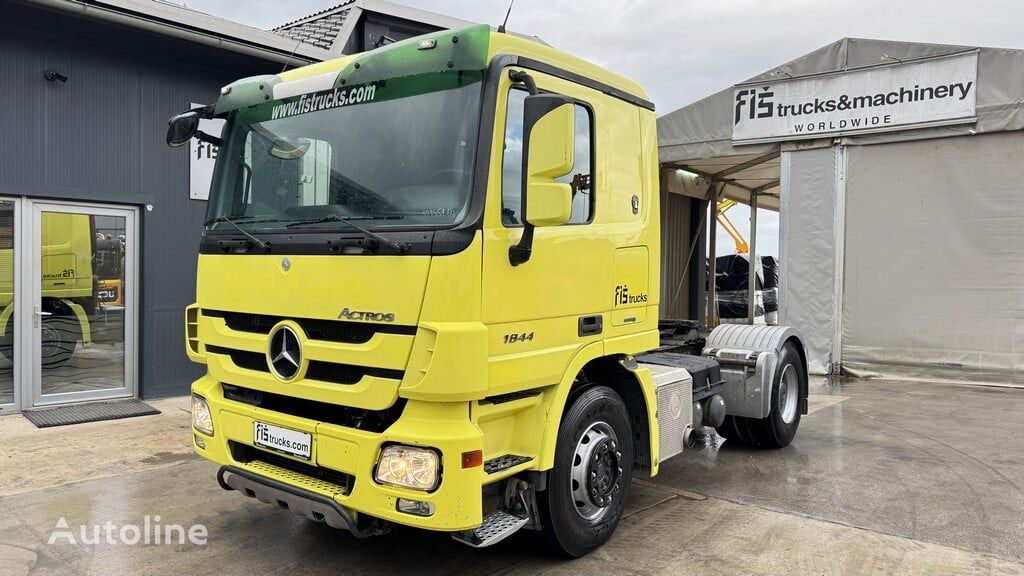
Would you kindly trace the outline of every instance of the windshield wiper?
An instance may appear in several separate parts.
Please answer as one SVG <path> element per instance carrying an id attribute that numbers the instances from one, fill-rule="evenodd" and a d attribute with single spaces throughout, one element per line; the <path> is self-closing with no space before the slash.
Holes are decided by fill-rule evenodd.
<path id="1" fill-rule="evenodd" d="M 408 243 L 401 242 L 397 242 L 388 238 L 354 222 L 353 219 L 341 217 L 336 214 L 329 214 L 325 216 L 304 220 L 297 221 L 286 224 L 284 228 L 327 222 L 341 222 L 360 232 L 379 243 L 386 245 L 401 254 L 409 251 L 411 247 Z M 361 219 L 402 219 L 402 216 L 370 216 L 368 217 L 361 217 Z"/>
<path id="2" fill-rule="evenodd" d="M 221 222 L 227 223 L 251 240 L 262 249 L 269 249 L 270 243 L 258 238 L 238 225 L 235 220 L 246 220 L 256 218 L 255 216 L 241 216 L 234 219 L 223 216 L 219 216 L 206 222 L 205 225 L 208 226 L 211 224 Z"/>
<path id="3" fill-rule="evenodd" d="M 267 216 L 249 215 L 240 215 L 229 219 L 235 222 L 241 221 L 243 220 L 248 221 L 259 218 L 264 218 Z M 223 216 L 218 216 L 207 220 L 204 222 L 203 226 L 208 226 L 212 224 L 222 222 L 229 217 Z"/>

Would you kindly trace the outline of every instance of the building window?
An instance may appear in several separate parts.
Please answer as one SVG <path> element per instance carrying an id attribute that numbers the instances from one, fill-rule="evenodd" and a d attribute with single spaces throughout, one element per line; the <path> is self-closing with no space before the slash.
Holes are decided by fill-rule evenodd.
<path id="1" fill-rule="evenodd" d="M 525 90 L 512 89 L 508 96 L 503 157 L 502 184 L 502 223 L 506 226 L 519 226 L 523 224 L 521 205 L 524 101 L 528 94 Z M 575 144 L 573 169 L 568 174 L 555 180 L 559 182 L 574 184 L 572 210 L 568 224 L 584 224 L 591 221 L 593 212 L 592 155 L 593 150 L 592 133 L 592 117 L 587 107 L 577 103 L 575 107 Z"/>

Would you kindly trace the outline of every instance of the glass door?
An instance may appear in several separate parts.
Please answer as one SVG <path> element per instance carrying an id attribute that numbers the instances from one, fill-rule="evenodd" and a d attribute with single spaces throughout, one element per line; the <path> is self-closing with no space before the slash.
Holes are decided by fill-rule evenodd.
<path id="1" fill-rule="evenodd" d="M 18 199 L 0 199 L 0 414 L 18 409 L 20 397 L 16 376 L 16 351 L 20 351 L 17 346 L 17 332 L 18 316 L 16 312 L 16 279 L 20 282 L 21 273 L 17 273 L 19 260 L 15 257 L 21 254 L 16 249 L 16 244 L 20 244 L 17 234 L 20 230 L 16 225 L 19 206 Z"/>
<path id="2" fill-rule="evenodd" d="M 136 393 L 137 243 L 136 212 L 132 209 L 98 207 L 82 205 L 32 202 L 32 263 L 30 311 L 32 390 L 32 406 L 131 396 Z"/>

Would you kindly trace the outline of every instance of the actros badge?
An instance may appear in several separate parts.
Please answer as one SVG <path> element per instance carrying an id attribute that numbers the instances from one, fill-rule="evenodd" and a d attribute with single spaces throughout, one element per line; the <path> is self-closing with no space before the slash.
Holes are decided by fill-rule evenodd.
<path id="1" fill-rule="evenodd" d="M 356 321 L 379 322 L 394 322 L 396 314 L 379 312 L 352 310 L 346 307 L 340 313 L 338 318 L 348 320 Z"/>

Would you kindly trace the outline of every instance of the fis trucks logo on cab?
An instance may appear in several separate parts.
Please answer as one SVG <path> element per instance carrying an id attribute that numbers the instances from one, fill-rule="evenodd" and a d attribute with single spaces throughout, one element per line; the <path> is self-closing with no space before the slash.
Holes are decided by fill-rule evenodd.
<path id="1" fill-rule="evenodd" d="M 615 289 L 615 297 L 614 306 L 646 303 L 648 301 L 648 297 L 646 293 L 631 294 L 629 291 L 628 285 L 617 285 Z"/>
<path id="2" fill-rule="evenodd" d="M 338 318 L 352 321 L 373 322 L 394 322 L 395 318 L 395 314 L 378 312 L 352 310 L 346 307 L 339 314 Z"/>

